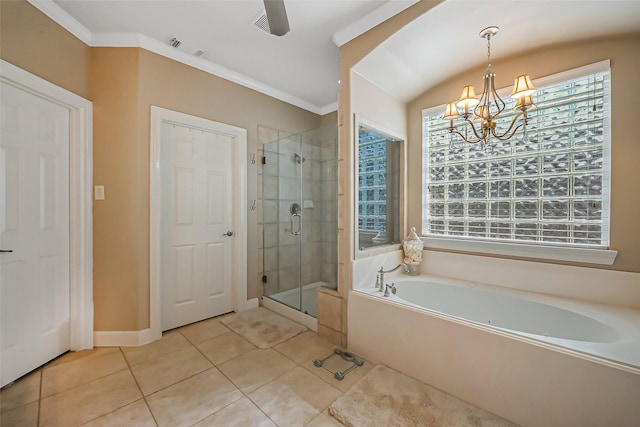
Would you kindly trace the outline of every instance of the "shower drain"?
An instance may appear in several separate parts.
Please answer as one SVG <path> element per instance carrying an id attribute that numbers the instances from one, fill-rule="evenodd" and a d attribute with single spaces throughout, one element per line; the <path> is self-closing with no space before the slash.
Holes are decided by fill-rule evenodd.
<path id="1" fill-rule="evenodd" d="M 359 358 L 353 354 L 342 350 L 338 348 L 335 348 L 333 353 L 323 359 L 315 359 L 313 363 L 317 367 L 321 367 L 333 374 L 335 379 L 342 381 L 346 375 L 364 364 L 364 359 Z M 334 357 L 337 356 L 343 361 L 348 362 L 349 366 L 336 366 L 337 369 L 332 369 L 328 366 Z M 345 369 L 339 369 L 341 368 L 347 368 Z"/>

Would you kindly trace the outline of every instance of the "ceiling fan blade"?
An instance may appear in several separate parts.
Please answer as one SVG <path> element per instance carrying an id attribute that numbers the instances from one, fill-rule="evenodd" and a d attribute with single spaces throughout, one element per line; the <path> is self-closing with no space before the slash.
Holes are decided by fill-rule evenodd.
<path id="1" fill-rule="evenodd" d="M 278 36 L 282 36 L 289 32 L 290 28 L 284 3 L 284 0 L 264 0 L 265 10 L 271 34 Z"/>

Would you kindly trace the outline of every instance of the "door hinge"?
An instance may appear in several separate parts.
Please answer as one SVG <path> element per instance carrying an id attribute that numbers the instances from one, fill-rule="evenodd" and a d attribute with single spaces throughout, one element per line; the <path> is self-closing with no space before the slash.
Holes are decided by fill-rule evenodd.
<path id="1" fill-rule="evenodd" d="M 261 161 L 262 165 L 265 165 L 266 163 L 266 157 L 264 156 L 262 156 Z"/>
<path id="2" fill-rule="evenodd" d="M 267 283 L 267 275 L 263 275 L 262 278 L 262 283 Z"/>

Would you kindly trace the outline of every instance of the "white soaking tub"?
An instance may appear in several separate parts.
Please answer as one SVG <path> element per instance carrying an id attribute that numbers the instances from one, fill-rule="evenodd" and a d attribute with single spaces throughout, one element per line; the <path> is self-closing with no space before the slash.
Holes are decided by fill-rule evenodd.
<path id="1" fill-rule="evenodd" d="M 520 424 L 545 426 L 640 425 L 640 311 L 587 303 L 498 287 L 424 276 L 394 281 L 397 294 L 385 297 L 373 287 L 351 292 L 349 299 L 349 348 L 354 352 L 381 362 L 429 384 Z"/>

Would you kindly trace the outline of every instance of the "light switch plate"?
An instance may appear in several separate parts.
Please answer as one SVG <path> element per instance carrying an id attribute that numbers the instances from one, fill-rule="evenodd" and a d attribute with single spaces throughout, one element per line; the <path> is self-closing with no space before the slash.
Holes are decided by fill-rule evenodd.
<path id="1" fill-rule="evenodd" d="M 94 195 L 95 193 L 95 200 L 103 200 L 105 199 L 104 186 L 95 186 Z"/>

